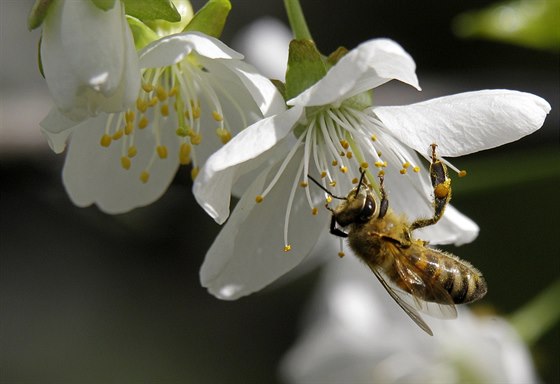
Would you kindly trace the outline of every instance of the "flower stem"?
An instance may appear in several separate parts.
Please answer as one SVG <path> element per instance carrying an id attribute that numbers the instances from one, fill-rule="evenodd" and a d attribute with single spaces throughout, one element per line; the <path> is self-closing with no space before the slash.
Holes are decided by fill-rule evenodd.
<path id="1" fill-rule="evenodd" d="M 533 344 L 556 324 L 560 318 L 560 307 L 558 304 L 560 296 L 560 280 L 557 281 L 540 293 L 528 303 L 511 315 L 509 319 L 511 323 L 518 332 L 524 341 L 529 345 Z"/>
<path id="2" fill-rule="evenodd" d="M 307 25 L 299 0 L 284 0 L 284 4 L 289 21 L 291 29 L 294 35 L 294 39 L 302 39 L 313 40 Z"/>

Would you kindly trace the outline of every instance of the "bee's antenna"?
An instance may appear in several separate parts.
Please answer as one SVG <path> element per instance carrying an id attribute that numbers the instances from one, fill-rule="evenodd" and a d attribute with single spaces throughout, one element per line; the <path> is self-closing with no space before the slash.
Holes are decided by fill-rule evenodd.
<path id="1" fill-rule="evenodd" d="M 356 189 L 356 192 L 355 197 L 357 197 L 361 186 L 364 178 L 365 174 L 366 171 L 360 168 L 361 174 L 359 181 L 358 186 Z"/>
<path id="2" fill-rule="evenodd" d="M 336 196 L 333 194 L 322 185 L 316 180 L 311 176 L 308 173 L 308 178 L 313 181 L 316 185 L 330 196 L 333 198 L 341 200 L 347 200 L 347 198 L 346 197 L 342 197 Z"/>

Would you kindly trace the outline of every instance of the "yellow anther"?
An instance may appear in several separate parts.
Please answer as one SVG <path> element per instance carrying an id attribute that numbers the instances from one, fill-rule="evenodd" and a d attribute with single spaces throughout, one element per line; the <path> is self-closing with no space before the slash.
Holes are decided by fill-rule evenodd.
<path id="1" fill-rule="evenodd" d="M 196 119 L 200 118 L 201 114 L 201 110 L 199 106 L 197 105 L 192 107 L 193 118 Z"/>
<path id="2" fill-rule="evenodd" d="M 169 91 L 169 96 L 172 97 L 176 96 L 176 95 L 178 92 L 178 88 L 179 87 L 175 86 Z"/>
<path id="3" fill-rule="evenodd" d="M 328 204 L 332 202 L 332 198 L 331 196 L 327 196 L 326 199 L 326 203 Z"/>
<path id="4" fill-rule="evenodd" d="M 376 141 L 377 139 L 376 135 L 372 135 L 371 138 L 372 141 Z"/>
<path id="5" fill-rule="evenodd" d="M 318 213 L 318 208 L 314 207 L 313 209 L 312 207 L 312 215 L 317 215 Z"/>
<path id="6" fill-rule="evenodd" d="M 408 169 L 404 168 L 399 171 L 401 175 L 402 173 L 403 175 L 407 173 L 407 170 Z"/>
<path id="7" fill-rule="evenodd" d="M 199 168 L 197 167 L 193 167 L 191 170 L 191 179 L 194 181 L 196 178 L 199 172 Z"/>
<path id="8" fill-rule="evenodd" d="M 346 157 L 349 159 L 351 159 L 353 157 L 353 153 L 350 151 L 349 151 L 346 153 Z"/>
<path id="9" fill-rule="evenodd" d="M 111 145 L 112 138 L 108 134 L 104 134 L 101 138 L 100 141 L 100 145 L 104 147 L 109 147 L 110 143 Z"/>
<path id="10" fill-rule="evenodd" d="M 287 244 L 288 245 L 285 245 L 283 250 L 285 251 L 283 252 L 289 252 L 291 249 L 291 245 Z"/>
<path id="11" fill-rule="evenodd" d="M 406 168 L 410 167 L 410 163 L 408 162 L 406 162 L 402 164 L 402 167 L 406 169 Z"/>
<path id="12" fill-rule="evenodd" d="M 169 105 L 167 104 L 163 104 L 160 109 L 162 116 L 168 116 L 169 114 Z"/>
<path id="13" fill-rule="evenodd" d="M 264 199 L 265 198 L 261 195 L 257 195 L 255 198 L 256 203 L 261 203 Z"/>
<path id="14" fill-rule="evenodd" d="M 147 104 L 148 107 L 154 107 L 159 101 L 159 99 L 155 96 L 151 98 Z"/>
<path id="15" fill-rule="evenodd" d="M 353 178 L 352 180 L 352 184 L 357 184 L 359 181 L 359 179 L 357 178 Z"/>
<path id="16" fill-rule="evenodd" d="M 331 164 L 333 165 L 331 166 L 337 166 L 338 165 L 338 161 L 337 160 L 333 160 Z"/>
<path id="17" fill-rule="evenodd" d="M 128 122 L 133 122 L 135 118 L 135 112 L 131 110 L 127 110 L 125 114 L 125 121 Z"/>
<path id="18" fill-rule="evenodd" d="M 347 173 L 348 169 L 346 166 L 342 166 L 341 165 L 340 170 L 342 173 Z"/>
<path id="19" fill-rule="evenodd" d="M 127 135 L 130 135 L 133 131 L 133 123 L 131 122 L 127 122 L 124 129 L 124 133 Z"/>
<path id="20" fill-rule="evenodd" d="M 142 171 L 140 175 L 140 179 L 143 183 L 147 183 L 149 181 L 150 175 L 148 171 L 144 170 L 145 171 Z"/>
<path id="21" fill-rule="evenodd" d="M 191 138 L 191 143 L 194 145 L 198 145 L 200 144 L 202 140 L 202 136 L 200 134 L 193 132 L 192 131 Z"/>
<path id="22" fill-rule="evenodd" d="M 325 178 L 327 176 L 327 172 L 326 171 L 322 171 L 321 174 L 321 178 Z"/>
<path id="23" fill-rule="evenodd" d="M 382 152 L 380 151 L 378 151 L 377 154 L 378 157 L 381 157 L 382 156 Z"/>
<path id="24" fill-rule="evenodd" d="M 345 156 L 345 152 L 344 151 L 340 151 L 339 154 L 341 156 Z"/>
<path id="25" fill-rule="evenodd" d="M 459 177 L 465 177 L 467 175 L 467 171 L 465 170 L 461 170 L 458 174 Z"/>
<path id="26" fill-rule="evenodd" d="M 131 161 L 129 157 L 124 156 L 119 160 L 121 160 L 121 164 L 122 168 L 126 169 L 126 170 L 130 169 L 131 165 Z"/>
<path id="27" fill-rule="evenodd" d="M 180 127 L 176 129 L 176 134 L 181 137 L 185 137 L 188 136 L 189 131 L 184 127 Z"/>
<path id="28" fill-rule="evenodd" d="M 113 133 L 112 138 L 113 140 L 117 140 L 119 139 L 123 136 L 124 132 L 123 128 L 118 130 Z"/>
<path id="29" fill-rule="evenodd" d="M 137 153 L 137 148 L 133 145 L 128 148 L 127 153 L 128 157 L 131 158 L 135 157 Z"/>
<path id="30" fill-rule="evenodd" d="M 308 183 L 304 181 L 302 181 L 301 183 L 300 181 L 300 186 L 304 188 L 308 186 Z"/>
<path id="31" fill-rule="evenodd" d="M 217 128 L 216 131 L 217 136 L 218 136 L 223 144 L 225 144 L 231 140 L 231 133 L 227 130 L 223 128 Z"/>
<path id="32" fill-rule="evenodd" d="M 334 179 L 333 181 L 329 182 L 329 184 L 331 187 L 335 187 L 337 183 L 336 182 Z"/>
<path id="33" fill-rule="evenodd" d="M 413 169 L 414 172 L 417 173 L 420 171 L 420 167 L 419 166 L 415 166 Z"/>
<path id="34" fill-rule="evenodd" d="M 144 114 L 138 123 L 138 127 L 139 129 L 143 129 L 147 126 L 149 122 L 146 116 Z"/>
<path id="35" fill-rule="evenodd" d="M 167 99 L 168 95 L 168 93 L 165 88 L 164 88 L 160 85 L 158 85 L 156 89 L 156 93 L 157 97 L 160 101 L 164 101 Z"/>
<path id="36" fill-rule="evenodd" d="M 152 91 L 153 91 L 153 85 L 148 83 L 142 83 L 142 88 L 144 91 L 144 92 L 148 93 Z"/>
<path id="37" fill-rule="evenodd" d="M 166 146 L 162 145 L 156 147 L 156 151 L 160 159 L 166 159 L 168 155 L 168 150 Z"/>
<path id="38" fill-rule="evenodd" d="M 349 147 L 349 143 L 346 140 L 342 139 L 340 141 L 341 146 L 345 149 L 347 149 Z"/>
<path id="39" fill-rule="evenodd" d="M 223 117 L 220 113 L 216 111 L 212 111 L 212 115 L 214 119 L 215 120 L 219 122 L 223 121 Z"/>
<path id="40" fill-rule="evenodd" d="M 385 175 L 385 171 L 384 170 L 380 170 L 378 173 L 378 177 L 381 177 Z"/>
<path id="41" fill-rule="evenodd" d="M 182 165 L 186 165 L 190 163 L 190 158 L 191 148 L 190 144 L 186 143 L 182 143 L 180 147 L 179 154 L 179 158 L 180 162 Z"/>
<path id="42" fill-rule="evenodd" d="M 366 162 L 362 162 L 360 165 L 361 168 L 363 169 L 367 169 L 369 166 L 370 165 Z"/>
<path id="43" fill-rule="evenodd" d="M 379 168 L 384 166 L 384 162 L 380 161 L 376 161 L 374 164 L 375 166 Z"/>
<path id="44" fill-rule="evenodd" d="M 136 101 L 136 105 L 137 109 L 141 112 L 145 112 L 146 111 L 148 107 L 148 103 L 143 99 L 138 98 Z"/>
<path id="45" fill-rule="evenodd" d="M 339 257 L 341 258 L 345 256 L 345 253 L 343 251 L 339 251 L 338 254 Z"/>

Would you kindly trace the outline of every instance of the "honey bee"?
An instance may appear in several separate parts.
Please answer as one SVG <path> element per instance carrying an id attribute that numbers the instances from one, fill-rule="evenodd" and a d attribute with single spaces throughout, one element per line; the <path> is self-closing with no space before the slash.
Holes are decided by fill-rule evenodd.
<path id="1" fill-rule="evenodd" d="M 381 198 L 378 204 L 372 190 L 364 181 L 365 172 L 362 171 L 358 186 L 350 191 L 346 197 L 336 197 L 314 179 L 309 177 L 330 196 L 343 201 L 333 210 L 327 202 L 326 206 L 332 213 L 329 233 L 347 239 L 352 250 L 371 270 L 388 293 L 413 321 L 429 335 L 434 335 L 418 311 L 440 318 L 457 318 L 456 304 L 463 304 L 475 301 L 483 297 L 487 291 L 486 283 L 480 272 L 470 264 L 449 253 L 428 247 L 428 242 L 413 237 L 412 232 L 417 229 L 432 225 L 439 221 L 451 197 L 451 184 L 446 165 L 436 157 L 436 145 L 432 144 L 430 175 L 434 196 L 434 215 L 430 218 L 417 220 L 410 223 L 403 217 L 398 215 L 389 208 L 389 204 L 383 186 L 383 175 L 379 175 Z M 341 229 L 348 228 L 346 232 Z"/>

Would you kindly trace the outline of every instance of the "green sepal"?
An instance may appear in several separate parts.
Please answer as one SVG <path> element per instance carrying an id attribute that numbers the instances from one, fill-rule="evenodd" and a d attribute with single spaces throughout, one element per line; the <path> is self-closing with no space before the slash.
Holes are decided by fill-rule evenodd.
<path id="1" fill-rule="evenodd" d="M 329 66 L 329 68 L 333 66 L 343 57 L 348 53 L 348 49 L 344 47 L 340 46 L 342 47 L 339 47 L 334 51 L 327 57 L 327 62 Z"/>
<path id="2" fill-rule="evenodd" d="M 279 80 L 275 79 L 270 79 L 270 80 L 277 89 L 284 99 L 284 100 L 288 100 L 286 98 L 286 87 L 285 83 Z"/>
<path id="3" fill-rule="evenodd" d="M 137 51 L 145 47 L 149 43 L 158 39 L 158 35 L 149 27 L 145 24 L 139 20 L 135 18 L 130 16 L 126 16 L 127 21 L 133 36 L 135 47 Z"/>
<path id="4" fill-rule="evenodd" d="M 36 0 L 36 1 L 32 8 L 28 17 L 28 22 L 27 22 L 29 30 L 33 30 L 39 27 L 43 22 L 47 14 L 49 8 L 55 0 Z"/>
<path id="5" fill-rule="evenodd" d="M 327 65 L 319 51 L 317 49 L 313 41 L 309 40 L 291 40 L 289 48 L 289 53 L 287 70 L 286 75 L 286 96 L 287 100 L 295 97 L 310 87 L 325 76 L 327 72 Z"/>
<path id="6" fill-rule="evenodd" d="M 151 20 L 163 20 L 171 22 L 177 22 L 181 20 L 181 17 L 176 8 L 170 0 L 122 0 L 125 6 L 125 13 L 142 21 Z"/>
<path id="7" fill-rule="evenodd" d="M 213 37 L 219 38 L 221 35 L 231 8 L 231 4 L 229 0 L 209 0 L 194 16 L 190 23 L 185 27 L 184 32 L 193 31 L 197 31 Z"/>
<path id="8" fill-rule="evenodd" d="M 107 11 L 113 8 L 115 4 L 115 0 L 91 0 L 94 5 L 98 8 L 104 11 Z"/>

